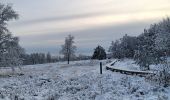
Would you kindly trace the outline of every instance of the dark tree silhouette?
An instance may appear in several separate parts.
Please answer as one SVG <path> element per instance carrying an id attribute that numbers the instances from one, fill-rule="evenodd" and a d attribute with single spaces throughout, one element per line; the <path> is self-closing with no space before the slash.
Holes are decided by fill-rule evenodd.
<path id="1" fill-rule="evenodd" d="M 94 50 L 94 52 L 92 58 L 93 59 L 98 59 L 99 60 L 106 59 L 106 53 L 104 48 L 100 46 L 97 46 Z"/>

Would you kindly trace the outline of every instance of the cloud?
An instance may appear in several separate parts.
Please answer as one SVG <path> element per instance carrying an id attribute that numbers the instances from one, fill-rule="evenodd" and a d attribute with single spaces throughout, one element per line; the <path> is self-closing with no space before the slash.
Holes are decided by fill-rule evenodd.
<path id="1" fill-rule="evenodd" d="M 54 22 L 60 22 L 72 20 L 81 19 L 91 18 L 95 17 L 106 16 L 114 15 L 112 16 L 121 16 L 122 14 L 126 16 L 127 15 L 131 14 L 133 15 L 143 13 L 152 12 L 154 12 L 152 13 L 157 12 L 159 16 L 159 14 L 161 11 L 165 12 L 169 12 L 166 14 L 170 14 L 170 7 L 163 7 L 159 8 L 156 8 L 152 9 L 154 8 L 147 10 L 149 9 L 142 10 L 138 10 L 134 9 L 130 10 L 108 10 L 100 11 L 90 12 L 90 11 L 87 13 L 82 13 L 76 14 L 66 15 L 62 16 L 62 15 L 57 16 L 53 16 L 44 18 L 43 17 L 41 18 L 29 20 L 15 22 L 10 24 L 12 25 L 10 26 L 21 26 L 26 25 L 24 26 L 31 25 L 32 25 L 40 23 L 52 22 L 56 21 Z"/>
<path id="2" fill-rule="evenodd" d="M 14 26 L 16 27 L 12 26 L 11 27 L 12 32 L 17 33 L 18 36 L 29 34 L 27 35 L 36 34 L 40 34 L 42 35 L 44 33 L 53 33 L 55 32 L 56 34 L 66 32 L 76 31 L 83 30 L 95 27 L 101 27 L 109 25 L 113 25 L 114 23 L 115 27 L 117 25 L 125 24 L 142 21 L 153 20 L 158 20 L 166 16 L 162 13 L 166 13 L 161 11 L 157 11 L 152 13 L 148 12 L 140 12 L 132 14 L 116 14 L 118 15 L 110 14 L 103 14 L 96 16 L 94 13 L 94 15 L 90 17 L 86 17 L 88 16 L 91 16 L 89 15 L 85 15 L 87 16 L 85 17 L 81 17 L 84 15 L 79 16 L 79 19 L 78 17 L 74 19 L 74 18 L 69 19 L 69 16 L 64 18 L 68 18 L 68 20 L 61 20 L 47 21 L 43 22 L 35 23 L 28 25 Z M 170 15 L 170 12 L 169 13 Z"/>
<path id="3" fill-rule="evenodd" d="M 76 44 L 79 48 L 79 52 L 87 52 L 85 51 L 91 52 L 96 45 L 100 44 L 106 48 L 109 46 L 111 41 L 117 39 L 121 37 L 125 34 L 133 35 L 135 36 L 141 33 L 143 29 L 149 27 L 149 25 L 169 15 L 170 15 L 170 5 L 169 0 L 135 0 L 35 0 L 2 0 L 5 2 L 10 2 L 14 3 L 14 7 L 20 15 L 20 20 L 15 22 L 11 22 L 9 26 L 11 32 L 18 36 L 20 36 L 21 40 L 21 44 L 26 48 L 28 52 L 37 51 L 46 51 L 50 50 L 53 52 L 59 50 L 60 46 L 63 42 L 64 38 L 69 34 L 73 34 L 76 39 Z"/>
<path id="4" fill-rule="evenodd" d="M 137 22 L 130 23 L 118 25 L 110 25 L 99 27 L 95 27 L 83 30 L 74 31 L 58 33 L 59 34 L 53 33 L 47 33 L 31 35 L 24 35 L 20 37 L 21 41 L 20 42 L 23 47 L 26 48 L 27 52 L 43 51 L 45 52 L 50 51 L 54 53 L 58 53 L 61 47 L 61 46 L 64 42 L 65 37 L 69 34 L 73 34 L 71 35 L 75 36 L 75 42 L 78 48 L 78 52 L 81 53 L 86 53 L 87 55 L 87 52 L 92 53 L 95 46 L 96 47 L 98 45 L 102 45 L 107 50 L 110 45 L 111 41 L 121 38 L 124 34 L 133 35 L 131 36 L 136 36 L 143 32 L 144 27 L 145 28 L 148 28 L 150 24 L 156 22 L 153 20 L 147 20 L 149 21 Z M 49 48 L 48 50 L 46 49 Z M 43 49 L 44 47 L 44 51 Z"/>

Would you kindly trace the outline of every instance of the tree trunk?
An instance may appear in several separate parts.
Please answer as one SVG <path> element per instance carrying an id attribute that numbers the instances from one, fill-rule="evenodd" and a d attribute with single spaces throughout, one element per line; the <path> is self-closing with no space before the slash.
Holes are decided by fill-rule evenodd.
<path id="1" fill-rule="evenodd" d="M 70 54 L 68 54 L 68 58 L 67 61 L 68 59 L 68 63 L 69 65 L 70 58 Z"/>
<path id="2" fill-rule="evenodd" d="M 147 70 L 151 70 L 150 69 L 149 65 L 146 66 Z"/>
<path id="3" fill-rule="evenodd" d="M 68 59 L 68 65 L 69 63 L 69 57 Z"/>

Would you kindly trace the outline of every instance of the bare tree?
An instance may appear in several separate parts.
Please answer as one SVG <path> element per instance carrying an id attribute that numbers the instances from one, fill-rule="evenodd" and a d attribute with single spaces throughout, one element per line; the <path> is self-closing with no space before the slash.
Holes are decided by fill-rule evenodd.
<path id="1" fill-rule="evenodd" d="M 68 35 L 65 39 L 65 43 L 66 44 L 62 45 L 62 49 L 61 49 L 60 53 L 64 55 L 64 59 L 68 61 L 68 65 L 69 64 L 70 58 L 74 57 L 75 55 L 76 46 L 72 44 L 74 44 L 74 36 L 70 35 Z"/>

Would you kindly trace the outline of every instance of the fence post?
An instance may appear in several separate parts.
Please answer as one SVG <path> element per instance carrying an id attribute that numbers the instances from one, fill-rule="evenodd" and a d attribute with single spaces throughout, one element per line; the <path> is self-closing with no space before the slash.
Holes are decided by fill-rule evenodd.
<path id="1" fill-rule="evenodd" d="M 102 74 L 102 62 L 100 62 L 100 74 Z"/>

